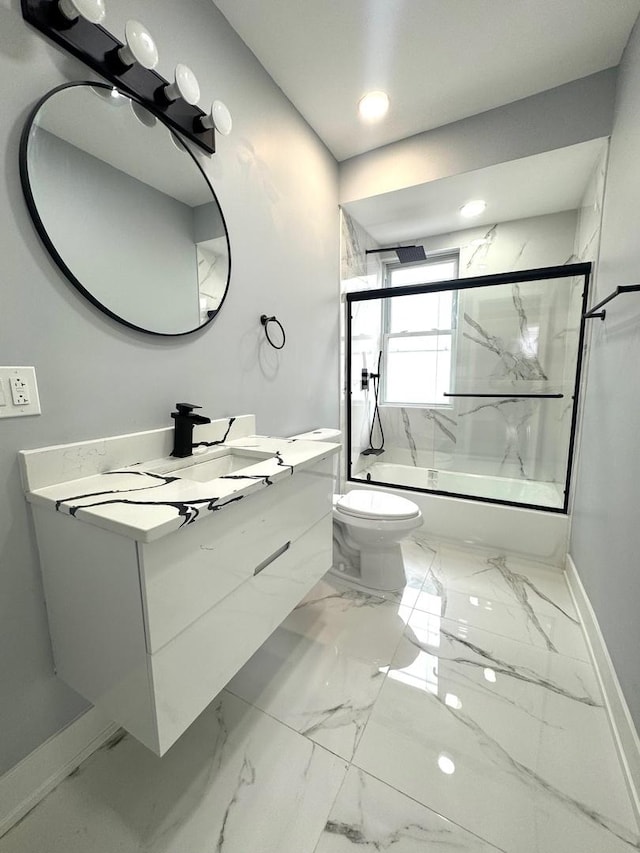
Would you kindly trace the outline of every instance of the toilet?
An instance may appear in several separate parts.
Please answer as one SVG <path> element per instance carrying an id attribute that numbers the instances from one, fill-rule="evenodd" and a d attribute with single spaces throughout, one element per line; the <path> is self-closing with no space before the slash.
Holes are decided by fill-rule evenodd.
<path id="1" fill-rule="evenodd" d="M 415 503 L 405 498 L 390 493 L 369 489 L 355 489 L 344 495 L 334 493 L 333 504 L 334 550 L 332 573 L 373 590 L 392 591 L 402 589 L 407 582 L 400 543 L 411 531 L 421 526 L 423 522 L 421 511 Z M 323 428 L 291 437 L 298 440 L 338 441 L 342 438 L 339 430 Z M 337 464 L 333 480 L 337 486 Z"/>

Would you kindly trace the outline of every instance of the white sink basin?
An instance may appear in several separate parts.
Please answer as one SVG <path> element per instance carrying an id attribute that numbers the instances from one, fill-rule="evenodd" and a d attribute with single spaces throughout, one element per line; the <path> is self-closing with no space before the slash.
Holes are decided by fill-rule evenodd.
<path id="1" fill-rule="evenodd" d="M 172 472 L 174 476 L 202 482 L 207 482 L 225 475 L 235 474 L 266 459 L 272 458 L 272 454 L 264 453 L 259 454 L 258 458 L 243 451 L 229 450 L 224 454 L 205 461 L 191 461 L 186 467 L 177 469 Z"/>
<path id="2" fill-rule="evenodd" d="M 208 451 L 201 455 L 195 454 L 191 457 L 166 459 L 147 464 L 140 465 L 141 469 L 149 473 L 158 474 L 166 474 L 199 482 L 209 482 L 222 476 L 233 475 L 241 476 L 242 471 L 274 457 L 273 453 L 249 449 L 239 449 L 221 446 L 213 451 Z"/>

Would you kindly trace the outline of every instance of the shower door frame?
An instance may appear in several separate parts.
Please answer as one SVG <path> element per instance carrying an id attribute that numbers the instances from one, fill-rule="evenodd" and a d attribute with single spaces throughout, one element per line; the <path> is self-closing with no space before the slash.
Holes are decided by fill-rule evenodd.
<path id="1" fill-rule="evenodd" d="M 345 400 L 346 408 L 346 478 L 348 483 L 362 483 L 362 480 L 352 477 L 351 449 L 352 439 L 352 303 L 361 301 L 380 300 L 396 296 L 411 295 L 449 290 L 463 290 L 494 285 L 503 285 L 576 276 L 584 276 L 574 389 L 563 503 L 562 507 L 550 507 L 495 498 L 482 497 L 466 494 L 397 484 L 395 487 L 408 491 L 549 512 L 567 515 L 569 510 L 570 489 L 576 438 L 584 347 L 587 305 L 592 265 L 588 262 L 543 268 L 432 282 L 427 284 L 380 288 L 371 290 L 353 291 L 346 294 Z M 395 484 L 367 479 L 367 484 L 393 488 Z"/>

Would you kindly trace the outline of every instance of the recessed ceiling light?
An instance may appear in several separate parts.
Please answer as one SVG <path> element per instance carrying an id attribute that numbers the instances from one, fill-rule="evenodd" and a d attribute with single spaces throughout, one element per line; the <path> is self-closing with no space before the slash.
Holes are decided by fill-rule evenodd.
<path id="1" fill-rule="evenodd" d="M 389 106 L 389 99 L 387 93 L 380 91 L 375 91 L 367 94 L 361 98 L 358 105 L 358 109 L 360 116 L 363 120 L 371 122 L 379 120 L 387 113 Z"/>
<path id="2" fill-rule="evenodd" d="M 461 207 L 460 210 L 461 215 L 468 218 L 474 217 L 482 213 L 486 208 L 486 202 L 483 200 L 471 200 Z"/>

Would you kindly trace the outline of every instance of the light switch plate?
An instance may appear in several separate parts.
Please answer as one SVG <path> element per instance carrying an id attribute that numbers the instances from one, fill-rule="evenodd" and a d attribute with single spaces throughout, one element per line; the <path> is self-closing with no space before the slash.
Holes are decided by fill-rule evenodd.
<path id="1" fill-rule="evenodd" d="M 41 412 L 35 372 L 35 368 L 30 366 L 16 366 L 14 367 L 0 367 L 0 418 L 21 417 L 40 414 Z"/>

